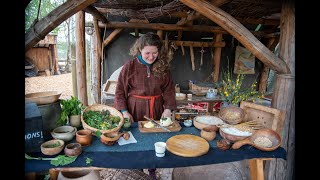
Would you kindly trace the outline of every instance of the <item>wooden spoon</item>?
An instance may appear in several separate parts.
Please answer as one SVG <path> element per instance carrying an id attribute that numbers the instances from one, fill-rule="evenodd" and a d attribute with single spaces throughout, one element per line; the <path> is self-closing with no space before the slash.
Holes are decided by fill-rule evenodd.
<path id="1" fill-rule="evenodd" d="M 265 151 L 272 151 L 278 148 L 281 144 L 281 139 L 277 132 L 267 128 L 263 128 L 265 129 L 260 129 L 256 131 L 253 135 L 243 140 L 238 141 L 233 144 L 231 148 L 234 149 L 238 149 L 242 146 L 246 144 L 250 145 L 260 150 Z"/>

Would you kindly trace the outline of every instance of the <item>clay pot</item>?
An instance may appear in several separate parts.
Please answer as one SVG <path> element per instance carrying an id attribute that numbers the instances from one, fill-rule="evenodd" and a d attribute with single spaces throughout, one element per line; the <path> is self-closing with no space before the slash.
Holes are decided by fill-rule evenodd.
<path id="1" fill-rule="evenodd" d="M 55 128 L 51 133 L 52 137 L 55 139 L 60 139 L 66 142 L 70 141 L 71 140 L 72 140 L 76 133 L 77 129 L 76 127 L 68 126 L 62 126 Z"/>
<path id="2" fill-rule="evenodd" d="M 92 142 L 92 134 L 91 130 L 83 129 L 78 131 L 77 130 L 76 137 L 76 143 L 77 141 L 80 145 L 81 143 L 81 146 L 89 146 Z"/>
<path id="3" fill-rule="evenodd" d="M 208 141 L 212 141 L 216 136 L 216 129 L 212 127 L 204 127 L 201 131 L 200 135 L 202 135 L 200 136 Z"/>
<path id="4" fill-rule="evenodd" d="M 65 155 L 70 156 L 77 156 L 81 154 L 82 153 L 82 149 L 81 144 L 77 143 L 71 143 L 67 145 L 66 144 L 64 151 Z"/>
<path id="5" fill-rule="evenodd" d="M 100 180 L 100 174 L 98 170 L 81 170 L 79 171 L 64 171 L 66 172 L 60 171 L 57 179 L 58 180 Z"/>
<path id="6" fill-rule="evenodd" d="M 73 115 L 69 117 L 69 121 L 71 126 L 79 128 L 81 124 L 81 115 Z"/>

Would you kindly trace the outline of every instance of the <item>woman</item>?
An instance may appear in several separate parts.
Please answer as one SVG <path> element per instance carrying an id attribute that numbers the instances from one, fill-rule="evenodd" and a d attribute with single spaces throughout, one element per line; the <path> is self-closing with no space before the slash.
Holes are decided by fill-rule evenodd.
<path id="1" fill-rule="evenodd" d="M 145 115 L 153 119 L 158 120 L 163 117 L 171 117 L 171 110 L 176 109 L 175 89 L 169 68 L 168 55 L 166 52 L 158 35 L 149 32 L 143 35 L 138 39 L 136 41 L 134 45 L 130 50 L 130 54 L 135 58 L 125 63 L 119 75 L 115 95 L 115 99 L 114 104 L 116 109 L 120 110 L 123 114 L 124 118 L 128 118 L 131 122 L 138 121 L 143 121 Z"/>

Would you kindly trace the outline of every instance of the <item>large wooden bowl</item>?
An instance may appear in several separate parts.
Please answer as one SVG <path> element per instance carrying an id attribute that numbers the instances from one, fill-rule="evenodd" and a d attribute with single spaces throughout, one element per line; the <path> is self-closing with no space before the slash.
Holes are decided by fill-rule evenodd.
<path id="1" fill-rule="evenodd" d="M 121 112 L 114 108 L 110 106 L 99 104 L 96 104 L 89 106 L 83 111 L 86 112 L 90 110 L 95 111 L 100 111 L 107 110 L 109 111 L 111 115 L 115 116 L 119 116 L 120 117 L 120 121 L 117 127 L 113 128 L 114 129 L 105 130 L 97 129 L 90 126 L 84 121 L 83 116 L 82 114 L 81 116 L 81 120 L 83 128 L 86 129 L 91 130 L 95 136 L 97 130 L 99 130 L 102 134 L 104 133 L 117 132 L 120 130 L 124 123 L 124 119 Z"/>
<path id="2" fill-rule="evenodd" d="M 25 102 L 33 102 L 37 104 L 37 105 L 50 104 L 55 102 L 58 101 L 60 96 L 61 96 L 62 92 L 58 91 L 47 91 L 45 92 L 41 92 L 31 93 L 25 94 Z"/>
<path id="3" fill-rule="evenodd" d="M 193 122 L 194 126 L 200 130 L 201 130 L 206 127 L 215 128 L 213 129 L 218 130 L 218 126 L 216 125 L 221 124 L 223 124 L 223 121 L 219 118 L 215 116 L 205 115 L 202 115 L 194 117 Z"/>
<path id="4" fill-rule="evenodd" d="M 221 136 L 225 139 L 229 140 L 230 142 L 234 142 L 246 139 L 247 138 L 253 134 L 251 132 L 251 135 L 237 135 L 228 133 L 224 131 L 224 128 L 219 128 L 219 132 Z"/>
<path id="5" fill-rule="evenodd" d="M 238 124 L 243 121 L 244 117 L 245 117 L 245 113 L 243 109 L 239 107 L 232 106 L 228 106 L 228 107 L 223 108 L 220 110 L 218 115 L 219 117 L 220 118 L 227 123 L 233 125 Z"/>

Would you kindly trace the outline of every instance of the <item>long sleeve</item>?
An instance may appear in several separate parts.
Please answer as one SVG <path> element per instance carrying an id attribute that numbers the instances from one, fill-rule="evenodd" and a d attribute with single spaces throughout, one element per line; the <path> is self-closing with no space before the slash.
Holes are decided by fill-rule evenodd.
<path id="1" fill-rule="evenodd" d="M 167 79 L 166 83 L 163 87 L 163 94 L 164 104 L 164 108 L 167 109 L 175 110 L 177 106 L 175 96 L 175 88 L 171 74 L 171 72 L 169 72 L 166 77 Z"/>
<path id="2" fill-rule="evenodd" d="M 123 67 L 119 75 L 117 84 L 115 94 L 114 104 L 115 108 L 119 110 L 119 111 L 123 109 L 128 109 L 127 105 L 128 91 L 129 88 L 128 83 L 128 75 L 129 71 L 128 64 L 127 62 Z"/>

